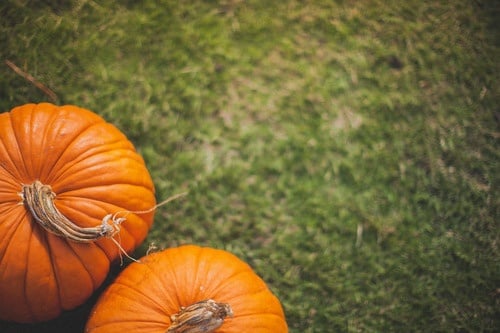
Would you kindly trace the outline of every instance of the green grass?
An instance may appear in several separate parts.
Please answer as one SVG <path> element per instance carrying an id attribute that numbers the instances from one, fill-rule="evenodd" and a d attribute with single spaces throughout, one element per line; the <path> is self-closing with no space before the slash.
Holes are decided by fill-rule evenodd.
<path id="1" fill-rule="evenodd" d="M 57 93 L 59 104 L 75 104 L 95 111 L 123 130 L 143 155 L 156 184 L 158 200 L 188 190 L 188 196 L 160 208 L 148 239 L 135 255 L 143 255 L 151 242 L 162 248 L 188 243 L 225 248 L 250 263 L 282 301 L 291 332 L 492 332 L 500 327 L 500 271 L 499 248 L 500 193 L 499 30 L 494 23 L 500 13 L 500 3 L 493 1 L 274 1 L 162 1 L 122 1 L 120 5 L 97 1 L 45 1 L 11 0 L 0 3 L 0 110 L 7 111 L 16 105 L 47 100 L 46 95 L 3 63 L 7 58 Z M 55 321 L 35 326 L 1 323 L 8 332 L 27 332 L 81 330 L 91 302 Z"/>

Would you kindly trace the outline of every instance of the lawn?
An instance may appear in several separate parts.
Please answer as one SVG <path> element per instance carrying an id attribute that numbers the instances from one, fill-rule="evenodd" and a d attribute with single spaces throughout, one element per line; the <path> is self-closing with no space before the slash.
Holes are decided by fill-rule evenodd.
<path id="1" fill-rule="evenodd" d="M 159 249 L 190 243 L 229 250 L 250 264 L 281 300 L 291 332 L 494 332 L 500 327 L 500 110 L 500 30 L 494 22 L 500 15 L 499 1 L 404 1 L 388 0 L 286 1 L 242 0 L 208 1 L 47 1 L 7 0 L 0 3 L 0 113 L 23 103 L 47 101 L 62 104 L 73 104 L 93 110 L 124 131 L 144 158 L 154 180 L 158 201 L 185 191 L 189 194 L 158 209 L 149 237 L 133 256 L 142 256 L 152 244 Z M 53 321 L 36 325 L 0 324 L 1 332 L 81 332 L 93 300 Z M 14 71 L 7 60 L 33 79 Z M 110 279 L 122 268 L 116 265 Z"/>

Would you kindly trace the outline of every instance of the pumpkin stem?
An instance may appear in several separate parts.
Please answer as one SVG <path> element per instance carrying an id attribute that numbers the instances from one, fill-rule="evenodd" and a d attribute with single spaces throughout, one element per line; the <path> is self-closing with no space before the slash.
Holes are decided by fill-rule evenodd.
<path id="1" fill-rule="evenodd" d="M 110 218 L 103 218 L 101 226 L 82 228 L 75 224 L 63 215 L 57 208 L 54 203 L 54 199 L 57 195 L 51 189 L 50 185 L 45 185 L 38 180 L 30 185 L 23 185 L 22 193 L 23 203 L 26 205 L 34 219 L 46 230 L 58 236 L 63 237 L 78 242 L 91 242 L 103 237 L 111 237 L 119 230 L 117 225 L 113 225 L 108 222 Z M 119 219 L 117 221 L 113 220 L 113 222 L 118 224 L 123 221 Z"/>
<path id="2" fill-rule="evenodd" d="M 178 313 L 171 316 L 172 323 L 166 333 L 209 333 L 213 332 L 223 324 L 225 318 L 228 316 L 232 317 L 233 313 L 229 304 L 225 303 L 218 303 L 211 299 L 207 299 L 193 304 L 186 307 L 181 307 L 181 309 Z"/>

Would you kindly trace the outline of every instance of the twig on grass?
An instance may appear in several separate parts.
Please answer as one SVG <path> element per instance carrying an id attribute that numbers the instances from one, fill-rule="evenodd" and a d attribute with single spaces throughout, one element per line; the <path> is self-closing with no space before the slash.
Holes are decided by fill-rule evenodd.
<path id="1" fill-rule="evenodd" d="M 34 85 L 44 93 L 54 102 L 58 101 L 57 95 L 50 89 L 40 82 L 36 80 L 33 76 L 26 72 L 22 70 L 12 62 L 8 60 L 5 60 L 5 63 L 16 73 Z"/>

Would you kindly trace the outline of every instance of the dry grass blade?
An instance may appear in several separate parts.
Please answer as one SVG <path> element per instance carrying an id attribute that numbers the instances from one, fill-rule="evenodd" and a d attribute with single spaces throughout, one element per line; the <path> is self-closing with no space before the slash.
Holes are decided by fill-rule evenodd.
<path id="1" fill-rule="evenodd" d="M 40 82 L 36 80 L 33 76 L 26 72 L 25 72 L 17 66 L 12 62 L 8 60 L 5 60 L 5 63 L 16 73 L 25 79 L 30 82 L 48 96 L 52 102 L 57 102 L 58 99 L 56 94 L 50 89 Z"/>

